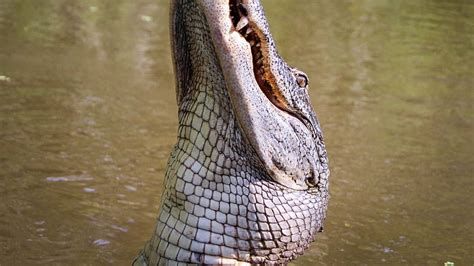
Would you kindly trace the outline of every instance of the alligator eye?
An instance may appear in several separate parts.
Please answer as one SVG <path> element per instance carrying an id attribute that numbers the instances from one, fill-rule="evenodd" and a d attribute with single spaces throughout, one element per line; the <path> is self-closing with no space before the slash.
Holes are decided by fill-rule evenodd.
<path id="1" fill-rule="evenodd" d="M 307 75 L 303 72 L 295 68 L 290 68 L 290 70 L 294 76 L 300 88 L 305 88 L 308 86 L 309 80 Z"/>
<path id="2" fill-rule="evenodd" d="M 308 86 L 308 79 L 306 75 L 302 73 L 297 73 L 296 76 L 296 80 L 298 84 L 301 88 L 304 88 Z"/>

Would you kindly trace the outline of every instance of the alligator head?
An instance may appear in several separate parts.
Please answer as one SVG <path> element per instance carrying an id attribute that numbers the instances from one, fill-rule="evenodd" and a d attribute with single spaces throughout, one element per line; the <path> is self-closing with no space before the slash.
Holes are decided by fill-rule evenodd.
<path id="1" fill-rule="evenodd" d="M 177 82 L 177 98 L 179 106 L 179 120 L 178 141 L 170 157 L 158 220 L 154 235 L 136 262 L 150 264 L 167 262 L 206 263 L 285 263 L 301 254 L 322 228 L 328 201 L 328 163 L 320 127 L 308 95 L 308 77 L 302 72 L 287 65 L 277 52 L 259 1 L 249 0 L 180 0 L 172 2 L 171 23 L 172 44 Z"/>
<path id="2" fill-rule="evenodd" d="M 258 1 L 245 1 L 231 0 L 230 3 L 225 2 L 203 1 L 202 5 L 211 30 L 211 34 L 226 82 L 233 108 L 241 129 L 249 142 L 261 159 L 270 177 L 275 181 L 290 188 L 301 190 L 305 190 L 319 182 L 321 174 L 327 174 L 326 154 L 322 140 L 320 127 L 310 103 L 307 90 L 308 78 L 304 73 L 288 66 L 278 54 L 269 31 L 262 7 Z"/>

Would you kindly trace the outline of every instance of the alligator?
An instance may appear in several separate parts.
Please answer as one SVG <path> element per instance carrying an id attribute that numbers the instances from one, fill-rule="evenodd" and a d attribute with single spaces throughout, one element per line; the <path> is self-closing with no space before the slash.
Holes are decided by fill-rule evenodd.
<path id="1" fill-rule="evenodd" d="M 319 122 L 311 105 L 308 93 L 308 78 L 306 74 L 288 65 L 278 54 L 259 0 L 176 0 L 171 2 L 171 42 L 176 80 L 179 125 L 177 142 L 169 157 L 157 223 L 151 238 L 134 261 L 134 265 L 234 264 L 238 265 L 261 264 L 286 264 L 304 251 L 323 228 L 329 196 L 328 191 L 329 172 L 327 155 Z"/>

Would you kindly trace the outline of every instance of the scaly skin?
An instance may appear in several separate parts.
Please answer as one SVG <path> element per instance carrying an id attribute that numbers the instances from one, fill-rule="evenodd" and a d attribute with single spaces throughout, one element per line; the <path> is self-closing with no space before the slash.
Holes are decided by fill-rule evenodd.
<path id="1" fill-rule="evenodd" d="M 197 0 L 180 0 L 172 2 L 171 15 L 171 30 L 177 86 L 177 96 L 179 107 L 179 121 L 178 140 L 169 159 L 160 211 L 154 234 L 136 259 L 133 265 L 184 264 L 284 264 L 302 253 L 322 228 L 328 201 L 328 181 L 329 173 L 326 154 L 319 125 L 309 102 L 303 73 L 288 67 L 276 52 L 262 9 L 258 1 L 245 1 L 241 7 L 254 32 L 258 32 L 264 61 L 261 80 L 275 79 L 266 93 L 256 80 L 258 76 L 253 70 L 260 68 L 255 63 L 255 55 L 246 39 L 245 28 L 239 32 L 230 17 L 229 1 Z M 234 7 L 240 3 L 233 0 Z"/>

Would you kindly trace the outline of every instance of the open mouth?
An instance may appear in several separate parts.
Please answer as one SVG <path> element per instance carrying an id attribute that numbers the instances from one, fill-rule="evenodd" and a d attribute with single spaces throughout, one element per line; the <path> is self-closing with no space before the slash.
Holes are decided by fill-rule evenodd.
<path id="1" fill-rule="evenodd" d="M 271 57 L 269 44 L 265 35 L 261 29 L 253 22 L 248 19 L 248 12 L 244 0 L 229 0 L 230 18 L 234 27 L 246 40 L 250 44 L 251 50 L 254 76 L 257 83 L 263 93 L 264 93 L 271 103 L 281 110 L 296 118 L 316 137 L 316 133 L 309 119 L 299 112 L 294 109 L 289 103 L 278 87 L 275 76 L 270 68 L 270 61 Z"/>
<path id="2" fill-rule="evenodd" d="M 288 112 L 290 109 L 283 96 L 277 88 L 276 80 L 270 69 L 270 64 L 268 61 L 270 57 L 268 44 L 265 40 L 265 36 L 259 28 L 247 18 L 248 14 L 243 0 L 229 0 L 230 12 L 230 17 L 235 28 L 246 40 L 250 44 L 252 56 L 254 76 L 259 86 L 268 99 L 276 106 L 281 109 Z"/>

